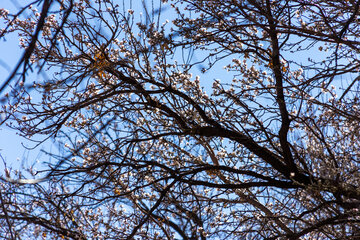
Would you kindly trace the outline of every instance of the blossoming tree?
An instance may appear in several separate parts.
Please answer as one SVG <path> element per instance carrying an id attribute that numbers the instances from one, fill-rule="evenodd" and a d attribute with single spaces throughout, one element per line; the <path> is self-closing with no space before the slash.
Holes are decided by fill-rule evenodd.
<path id="1" fill-rule="evenodd" d="M 45 6 L 41 12 L 32 5 L 23 9 L 27 14 L 13 15 L 4 9 L 0 11 L 2 21 L 9 26 L 0 32 L 2 37 L 18 32 L 21 46 L 28 52 L 21 63 L 27 67 L 16 69 L 3 96 L 2 113 L 5 117 L 2 123 L 15 128 L 26 138 L 42 138 L 38 145 L 47 144 L 47 138 L 62 143 L 61 154 L 49 153 L 53 161 L 37 170 L 31 169 L 16 172 L 6 168 L 1 181 L 0 203 L 1 237 L 5 239 L 256 239 L 358 239 L 360 235 L 360 165 L 359 54 L 360 48 L 359 1 L 308 0 L 240 0 L 132 1 L 133 6 L 117 1 L 66 0 L 55 2 L 35 1 Z M 46 78 L 32 79 L 26 75 L 28 70 L 38 68 L 48 73 Z"/>

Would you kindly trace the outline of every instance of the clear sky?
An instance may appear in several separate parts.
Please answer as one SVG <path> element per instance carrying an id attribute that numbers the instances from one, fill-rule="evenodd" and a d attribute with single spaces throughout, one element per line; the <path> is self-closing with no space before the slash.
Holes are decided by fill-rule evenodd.
<path id="1" fill-rule="evenodd" d="M 39 155 L 40 147 L 30 152 L 24 149 L 23 144 L 30 147 L 35 145 L 33 143 L 29 142 L 22 138 L 16 135 L 16 131 L 10 129 L 4 126 L 0 126 L 0 154 L 8 164 L 18 168 L 23 160 L 28 159 L 24 162 L 32 163 L 38 160 L 42 162 L 48 161 L 50 159 L 44 154 Z M 13 34 L 4 41 L 4 39 L 0 39 L 0 83 L 4 82 L 8 77 L 10 72 L 21 56 L 24 51 L 19 48 L 17 35 Z M 200 74 L 198 69 L 193 70 L 194 74 L 198 74 L 201 75 L 201 84 L 206 88 L 211 85 L 214 79 L 218 78 L 224 81 L 232 77 L 232 74 L 224 75 L 224 71 L 221 67 L 225 65 L 225 62 L 229 63 L 229 58 L 217 64 L 217 66 L 206 74 Z M 0 8 L 10 9 L 11 13 L 17 9 L 16 1 L 10 0 L 0 0 Z M 308 56 L 301 55 L 304 53 L 296 53 L 296 59 L 307 59 Z M 51 146 L 51 142 L 44 145 L 45 148 L 55 150 L 56 146 Z M 199 55 L 193 56 L 198 60 L 202 59 L 206 53 L 203 52 Z M 2 174 L 4 165 L 0 159 L 0 174 Z M 172 18 L 166 10 L 164 14 L 164 18 Z M 0 28 L 4 28 L 0 20 Z M 40 10 L 41 6 L 34 6 Z M 6 63 L 8 67 L 7 69 L 3 63 Z M 142 7 L 140 6 L 128 6 L 131 7 Z M 29 79 L 29 81 L 33 81 L 33 79 Z"/>
<path id="2" fill-rule="evenodd" d="M 4 160 L 9 168 L 11 166 L 15 169 L 21 168 L 22 164 L 29 165 L 37 161 L 41 163 L 48 161 L 49 157 L 44 154 L 40 154 L 42 147 L 49 151 L 52 152 L 56 151 L 56 146 L 49 141 L 44 145 L 37 148 L 31 151 L 27 151 L 23 146 L 32 147 L 36 144 L 27 140 L 19 136 L 15 130 L 9 128 L 4 125 L 0 125 L 0 175 L 4 174 Z M 0 39 L 0 84 L 6 81 L 6 80 L 23 53 L 24 50 L 19 48 L 19 43 L 17 34 L 13 34 L 4 39 Z M 16 12 L 23 3 L 12 0 L 0 0 L 0 8 L 8 9 L 12 13 Z M 141 8 L 141 5 L 134 6 L 130 3 L 129 7 L 134 8 Z M 4 25 L 0 18 L 0 29 L 4 28 Z M 9 91 L 8 87 L 2 94 L 2 96 Z M 39 9 L 41 9 L 41 6 L 33 6 Z M 33 81 L 33 79 L 29 78 L 29 82 Z M 214 77 L 211 75 L 211 81 Z"/>
<path id="3" fill-rule="evenodd" d="M 29 142 L 25 139 L 17 135 L 15 130 L 13 130 L 1 124 L 0 129 L 0 174 L 3 174 L 4 165 L 3 160 L 7 161 L 7 167 L 12 166 L 15 168 L 19 168 L 22 162 L 26 163 L 25 159 L 29 159 L 29 163 L 33 162 L 38 158 L 42 158 L 46 156 L 43 154 L 39 155 L 39 151 L 28 151 L 22 146 L 24 145 L 29 147 L 34 145 L 34 143 Z M 23 50 L 19 48 L 17 34 L 13 34 L 6 37 L 6 39 L 0 39 L 0 85 L 6 80 L 21 56 L 23 52 Z M 13 13 L 17 8 L 16 1 L 8 0 L 0 0 L 0 8 L 8 9 Z M 0 29 L 4 28 L 4 23 L 0 20 Z M 2 96 L 9 91 L 9 87 L 0 95 Z"/>
<path id="4" fill-rule="evenodd" d="M 39 155 L 40 147 L 32 151 L 26 151 L 22 145 L 29 146 L 29 147 L 34 146 L 34 143 L 28 142 L 23 138 L 18 136 L 15 131 L 4 126 L 0 126 L 0 153 L 7 163 L 17 168 L 21 166 L 19 163 L 23 162 L 31 164 L 37 160 L 40 162 L 44 162 L 50 159 L 44 154 Z M 0 63 L 0 83 L 4 82 L 24 51 L 19 48 L 19 42 L 16 34 L 13 34 L 5 40 L 0 40 L 0 60 L 11 68 L 7 69 L 2 65 Z M 199 68 L 194 69 L 192 70 L 193 74 L 199 74 L 201 77 L 201 85 L 205 87 L 205 90 L 210 89 L 213 80 L 219 78 L 223 82 L 232 78 L 232 74 L 223 75 L 226 73 L 222 67 L 229 63 L 228 59 L 218 62 L 217 67 L 212 69 L 205 74 L 201 74 Z M 22 3 L 11 0 L 0 0 L 0 8 L 9 9 L 11 13 L 16 11 L 18 5 Z M 206 55 L 205 51 L 201 53 L 197 52 L 193 60 L 197 61 L 203 59 Z M 163 21 L 166 18 L 172 19 L 171 10 L 165 7 Z M 45 148 L 54 150 L 56 146 L 51 146 L 50 142 L 44 145 Z M 140 9 L 142 8 L 141 4 L 136 6 L 131 4 L 127 7 Z M 4 165 L 0 158 L 0 174 L 3 173 L 3 169 Z M 182 60 L 181 53 L 177 52 L 176 57 Z M 34 6 L 40 10 L 41 6 Z M 30 83 L 34 79 L 29 79 Z M 140 10 L 135 12 L 135 14 L 139 12 Z M 1 28 L 5 27 L 0 25 Z M 206 62 L 204 66 L 206 68 Z"/>
<path id="5" fill-rule="evenodd" d="M 22 162 L 30 164 L 35 162 L 37 160 L 40 162 L 45 162 L 49 160 L 49 157 L 44 154 L 39 154 L 41 148 L 39 147 L 32 151 L 28 151 L 22 146 L 24 145 L 28 147 L 34 146 L 34 143 L 27 141 L 23 138 L 17 135 L 16 131 L 9 128 L 3 125 L 4 126 L 0 126 L 0 152 L 1 156 L 7 163 L 8 167 L 12 165 L 15 169 L 21 167 Z M 17 34 L 13 34 L 5 39 L 0 40 L 0 83 L 3 83 L 7 79 L 23 52 L 19 47 Z M 217 78 L 224 77 L 220 72 L 211 70 L 208 74 L 202 74 L 202 79 L 206 89 L 208 84 L 210 86 L 213 79 Z M 7 0 L 0 0 L 0 8 L 9 9 L 11 13 L 16 11 L 21 2 L 17 3 L 17 1 Z M 52 146 L 51 141 L 41 147 L 43 147 L 51 151 L 56 151 L 56 146 Z M 0 174 L 3 174 L 4 164 L 0 157 Z M 173 18 L 169 15 L 169 11 L 163 12 L 165 18 Z M 140 8 L 143 6 L 129 6 L 130 8 Z M 205 56 L 193 56 L 198 60 Z M 198 74 L 200 69 L 194 69 L 195 75 L 198 71 Z M 0 28 L 4 28 L 4 25 L 0 22 Z M 3 94 L 10 90 L 7 88 L 3 93 Z M 41 6 L 34 6 L 40 10 Z M 29 78 L 30 82 L 34 80 Z"/>

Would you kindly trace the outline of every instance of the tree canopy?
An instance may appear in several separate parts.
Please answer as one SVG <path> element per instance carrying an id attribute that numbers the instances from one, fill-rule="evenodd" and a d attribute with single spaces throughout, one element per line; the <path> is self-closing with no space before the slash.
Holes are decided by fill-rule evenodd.
<path id="1" fill-rule="evenodd" d="M 359 74 L 360 30 L 359 1 L 311 0 L 196 0 L 174 1 L 64 0 L 60 1 L 38 0 L 14 13 L 1 8 L 0 18 L 6 27 L 0 31 L 0 38 L 18 35 L 24 53 L 14 71 L 2 84 L 2 122 L 39 146 L 55 141 L 62 146 L 59 152 L 48 152 L 52 160 L 38 168 L 16 169 L 6 168 L 0 181 L 0 237 L 4 239 L 303 239 L 360 239 L 360 93 Z M 30 71 L 45 73 L 36 78 Z"/>

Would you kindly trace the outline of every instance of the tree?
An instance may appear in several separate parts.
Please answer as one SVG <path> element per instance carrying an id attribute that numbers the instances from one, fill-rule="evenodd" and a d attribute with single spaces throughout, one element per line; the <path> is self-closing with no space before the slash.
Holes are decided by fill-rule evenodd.
<path id="1" fill-rule="evenodd" d="M 38 238 L 95 239 L 358 239 L 360 235 L 360 210 L 359 65 L 359 1 L 299 0 L 295 1 L 240 0 L 143 1 L 144 13 L 113 1 L 64 1 L 60 7 L 73 9 L 64 22 L 65 11 L 58 11 L 46 17 L 30 59 L 33 66 L 45 66 L 50 77 L 32 83 L 22 75 L 19 85 L 13 86 L 2 109 L 7 123 L 28 138 L 43 136 L 63 144 L 62 154 L 49 154 L 56 160 L 37 171 L 14 172 L 7 168 L 1 187 L 1 204 L 2 237 L 6 239 Z M 23 48 L 28 48 L 39 14 L 32 6 L 33 15 L 11 22 L 11 15 L 2 9 L 1 16 L 11 27 L 4 35 L 19 32 Z M 28 180 L 30 175 L 38 180 Z"/>

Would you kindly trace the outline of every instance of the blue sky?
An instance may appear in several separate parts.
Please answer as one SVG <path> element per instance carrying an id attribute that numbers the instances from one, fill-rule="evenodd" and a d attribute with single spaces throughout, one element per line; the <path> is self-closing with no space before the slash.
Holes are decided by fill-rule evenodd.
<path id="1" fill-rule="evenodd" d="M 39 154 L 40 147 L 32 151 L 25 151 L 22 145 L 30 146 L 34 146 L 34 144 L 17 135 L 16 131 L 0 125 L 0 154 L 5 159 L 8 164 L 13 166 L 16 168 L 20 167 L 20 163 L 24 161 L 30 164 L 35 161 L 44 162 L 50 159 L 44 154 Z M 17 36 L 18 35 L 14 34 L 5 41 L 0 41 L 0 60 L 9 65 L 11 70 L 20 58 L 23 51 L 19 48 Z M 216 67 L 204 74 L 200 73 L 200 69 L 196 68 L 192 69 L 193 75 L 199 74 L 200 76 L 201 85 L 205 87 L 205 90 L 210 90 L 213 80 L 218 78 L 223 82 L 232 79 L 233 74 L 227 73 L 222 67 L 230 63 L 229 59 L 226 59 L 219 62 Z M 0 8 L 10 9 L 10 12 L 14 12 L 17 8 L 12 0 L 1 0 Z M 0 82 L 4 82 L 7 78 L 9 74 L 9 70 L 0 65 L 0 74 L 1 78 Z M 206 52 L 200 52 L 198 50 L 194 56 L 195 61 L 200 60 L 206 56 Z M 163 12 L 163 17 L 161 21 L 165 21 L 166 18 L 172 19 L 171 10 Z M 130 3 L 129 8 L 137 8 L 135 14 L 141 11 L 141 4 L 132 6 Z M 54 151 L 55 148 L 49 142 L 43 146 Z M 176 52 L 176 54 L 178 59 L 182 59 L 180 51 Z M 0 172 L 1 174 L 4 165 L 0 162 Z M 40 6 L 34 6 L 40 9 Z M 30 82 L 34 80 L 29 78 Z M 206 67 L 206 62 L 203 66 Z"/>
<path id="2" fill-rule="evenodd" d="M 3 159 L 7 162 L 7 167 L 11 166 L 16 169 L 21 167 L 23 162 L 26 165 L 31 164 L 37 161 L 41 163 L 49 161 L 49 157 L 44 154 L 39 154 L 41 147 L 45 148 L 51 151 L 56 151 L 56 146 L 52 146 L 51 142 L 47 142 L 44 146 L 39 147 L 31 151 L 27 151 L 23 146 L 31 147 L 36 144 L 27 140 L 19 136 L 16 131 L 3 125 L 4 126 L 0 126 L 0 153 Z M 23 52 L 19 47 L 17 34 L 14 34 L 7 36 L 6 41 L 3 39 L 0 40 L 0 60 L 5 63 L 6 63 L 7 67 L 0 64 L 0 74 L 1 78 L 0 83 L 5 81 L 21 56 Z M 224 77 L 224 75 L 218 71 L 211 70 L 206 74 L 201 74 L 205 88 L 211 87 L 211 82 L 216 78 Z M 8 0 L 1 0 L 0 7 L 10 10 L 13 14 L 18 8 L 15 1 Z M 3 172 L 4 165 L 0 157 L 0 174 L 4 173 Z M 163 19 L 172 17 L 168 11 L 165 10 Z M 205 56 L 202 53 L 194 57 L 198 60 Z M 142 5 L 132 6 L 128 5 L 128 7 L 140 9 Z M 199 69 L 193 69 L 194 74 L 200 74 Z M 0 20 L 0 28 L 4 28 Z M 2 94 L 6 93 L 9 89 L 8 87 Z M 34 6 L 40 10 L 41 6 Z M 29 78 L 29 82 L 33 81 L 33 79 Z"/>
<path id="3" fill-rule="evenodd" d="M 35 145 L 34 144 L 17 135 L 15 131 L 4 126 L 0 126 L 0 153 L 7 163 L 17 168 L 21 166 L 21 163 L 25 158 L 29 164 L 36 161 L 43 162 L 48 161 L 49 157 L 44 154 L 39 154 L 41 147 L 29 152 L 24 149 L 23 145 L 31 147 Z M 10 72 L 21 56 L 23 51 L 19 48 L 17 35 L 13 34 L 5 39 L 8 41 L 0 40 L 0 61 L 6 63 L 11 69 L 7 69 L 2 65 L 0 63 L 0 74 L 1 78 L 0 83 L 6 80 Z M 232 73 L 226 73 L 222 67 L 230 62 L 228 58 L 219 62 L 215 67 L 205 74 L 201 74 L 197 68 L 193 69 L 192 72 L 201 76 L 201 84 L 208 90 L 214 79 L 219 78 L 223 82 L 231 79 L 233 75 Z M 12 0 L 1 0 L 0 4 L 0 8 L 10 9 L 13 13 L 17 8 Z M 293 55 L 288 58 L 304 59 L 306 61 L 307 57 L 310 57 L 303 52 L 299 52 Z M 205 56 L 206 52 L 197 53 L 194 58 L 200 60 Z M 49 142 L 42 147 L 54 150 L 56 146 L 50 146 L 53 145 Z M 171 11 L 165 11 L 163 19 L 168 18 L 170 19 L 174 16 L 169 16 Z M 3 171 L 2 170 L 4 166 L 0 158 L 0 175 Z M 316 57 L 320 58 L 325 56 L 317 51 Z M 134 6 L 128 6 L 130 7 L 141 8 L 141 4 Z M 1 25 L 1 20 L 0 23 L 0 28 L 5 27 Z M 33 79 L 29 78 L 29 82 L 33 81 Z M 36 7 L 39 9 L 42 7 L 38 6 Z M 180 58 L 177 51 L 178 58 Z"/>
<path id="4" fill-rule="evenodd" d="M 6 41 L 3 39 L 0 40 L 0 74 L 1 78 L 0 82 L 1 84 L 6 80 L 9 75 L 9 70 L 14 66 L 21 55 L 21 51 L 18 46 L 17 38 L 6 38 Z M 23 151 L 19 151 L 22 149 L 21 142 L 21 138 L 12 130 L 3 126 L 0 126 L 0 153 L 3 158 L 8 162 L 15 162 L 17 158 L 22 156 Z M 10 4 L 10 0 L 1 0 L 0 8 L 10 9 L 14 9 L 14 5 Z M 3 168 L 3 163 L 0 164 L 0 170 L 4 169 Z M 7 68 L 2 64 L 6 62 Z M 4 27 L 4 25 L 0 25 L 0 29 Z M 5 93 L 9 89 L 6 89 Z"/>
<path id="5" fill-rule="evenodd" d="M 25 149 L 22 145 L 29 146 L 33 146 L 34 144 L 19 136 L 16 131 L 7 127 L 3 125 L 0 128 L 0 152 L 1 156 L 7 163 L 8 167 L 12 166 L 14 169 L 21 167 L 22 163 L 26 163 L 25 159 L 28 158 L 30 163 L 37 159 L 45 156 L 43 153 L 39 155 L 39 151 L 30 152 Z M 6 80 L 21 56 L 23 52 L 23 50 L 19 48 L 17 36 L 15 33 L 6 37 L 6 40 L 0 38 L 0 83 L 2 83 Z M 18 8 L 14 5 L 15 1 L 7 0 L 1 0 L 0 4 L 0 8 L 8 9 L 10 12 L 14 12 Z M 0 174 L 3 174 L 4 165 L 2 160 L 0 157 Z M 4 26 L 0 20 L 0 28 L 4 28 Z M 10 90 L 7 88 L 2 94 L 2 95 Z M 2 64 L 5 63 L 7 67 Z"/>

